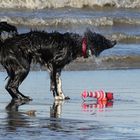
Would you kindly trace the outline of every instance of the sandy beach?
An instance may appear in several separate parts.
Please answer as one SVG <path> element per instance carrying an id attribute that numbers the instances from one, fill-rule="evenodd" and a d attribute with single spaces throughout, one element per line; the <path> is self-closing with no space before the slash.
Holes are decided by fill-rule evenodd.
<path id="1" fill-rule="evenodd" d="M 133 139 L 138 140 L 140 137 L 140 118 L 139 120 L 140 112 L 139 110 L 140 106 L 140 86 L 139 88 L 140 79 L 139 78 L 140 72 L 139 68 L 134 70 L 109 70 L 87 71 L 66 71 L 62 72 L 63 88 L 65 94 L 71 98 L 71 100 L 62 102 L 54 102 L 53 98 L 49 90 L 49 75 L 45 71 L 31 72 L 28 77 L 25 81 L 20 89 L 24 94 L 30 96 L 34 100 L 26 104 L 19 106 L 16 104 L 8 106 L 13 107 L 14 111 L 8 111 L 5 109 L 10 102 L 10 97 L 7 93 L 4 88 L 4 80 L 6 76 L 6 72 L 0 72 L 1 81 L 0 82 L 0 89 L 1 93 L 0 104 L 0 140 L 10 140 L 11 138 L 16 140 L 33 139 L 38 139 L 42 140 L 46 139 L 50 139 L 52 140 L 57 138 L 70 140 L 75 139 L 79 140 L 84 139 L 89 140 L 100 139 L 104 139 L 108 140 L 117 139 L 121 140 L 126 139 Z M 86 89 L 88 91 L 93 91 L 103 89 L 103 90 L 113 92 L 114 96 L 114 100 L 110 103 L 106 103 L 103 107 L 94 99 L 90 101 L 83 102 L 81 98 L 81 92 Z M 54 114 L 53 110 L 58 110 L 58 112 Z M 29 111 L 36 111 L 30 114 Z"/>

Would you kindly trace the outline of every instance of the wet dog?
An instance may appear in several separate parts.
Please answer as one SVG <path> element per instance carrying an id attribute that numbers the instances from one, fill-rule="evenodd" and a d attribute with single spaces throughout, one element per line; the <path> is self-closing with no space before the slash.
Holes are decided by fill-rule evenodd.
<path id="1" fill-rule="evenodd" d="M 64 95 L 62 89 L 62 84 L 60 76 L 61 75 L 61 71 L 64 67 L 64 66 L 68 64 L 78 57 L 82 57 L 86 58 L 92 55 L 98 56 L 100 53 L 106 49 L 112 48 L 116 43 L 116 41 L 112 41 L 107 39 L 103 36 L 99 34 L 93 32 L 87 29 L 83 36 L 75 33 L 68 33 L 70 32 L 64 33 L 54 32 L 50 33 L 38 31 L 31 31 L 27 33 L 17 35 L 11 38 L 9 38 L 0 43 L 0 61 L 6 70 L 8 75 L 8 81 L 5 88 L 9 93 L 14 100 L 30 100 L 30 97 L 24 95 L 19 91 L 19 87 L 23 81 L 27 76 L 30 70 L 30 66 L 31 62 L 41 63 L 39 64 L 46 66 L 50 74 L 50 90 L 52 91 L 54 98 L 59 100 L 70 99 Z"/>

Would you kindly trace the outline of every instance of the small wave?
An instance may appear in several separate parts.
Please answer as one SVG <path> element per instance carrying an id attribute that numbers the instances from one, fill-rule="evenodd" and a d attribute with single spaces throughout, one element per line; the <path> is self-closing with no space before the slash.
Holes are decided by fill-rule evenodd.
<path id="1" fill-rule="evenodd" d="M 15 17 L 11 17 L 3 16 L 5 17 L 0 17 L 0 21 L 6 21 L 13 24 L 34 26 L 54 26 L 63 25 L 61 26 L 66 25 L 73 25 L 71 24 L 76 25 L 76 24 L 79 25 L 85 25 L 83 24 L 87 25 L 102 26 L 107 26 L 105 25 L 112 26 L 113 24 L 113 22 L 111 18 L 106 17 L 92 18 L 94 19 L 88 18 L 68 18 L 70 17 L 65 18 L 61 17 L 55 18 L 37 18 Z"/>
<path id="2" fill-rule="evenodd" d="M 55 26 L 64 27 L 75 26 L 82 27 L 82 25 L 86 25 L 87 28 L 87 25 L 94 27 L 95 26 L 118 26 L 114 24 L 114 19 L 109 17 L 105 17 L 87 18 L 74 18 L 69 17 L 47 18 L 37 18 L 31 17 L 33 18 L 27 17 L 14 17 L 2 16 L 4 17 L 0 17 L 0 21 L 7 21 L 7 22 L 15 25 L 28 26 L 32 28 L 39 28 L 47 26 Z M 121 33 L 114 33 L 106 36 L 108 36 L 108 37 L 123 43 L 140 43 L 140 36 L 138 35 L 129 34 Z M 134 20 L 133 24 L 136 25 L 135 22 Z M 127 20 L 123 22 L 128 22 Z M 140 25 L 140 21 L 136 23 L 139 23 Z M 121 22 L 123 20 L 121 19 L 120 19 Z M 118 21 L 116 22 L 119 22 L 119 19 Z M 124 26 L 123 24 L 122 26 Z"/>
<path id="3" fill-rule="evenodd" d="M 114 55 L 112 56 L 108 56 L 100 57 L 99 59 L 103 62 L 109 62 L 113 61 L 111 62 L 118 61 L 124 61 L 130 63 L 134 62 L 138 62 L 139 64 L 140 60 L 140 56 L 135 55 L 133 56 L 119 56 L 115 55 L 117 56 Z"/>
<path id="4" fill-rule="evenodd" d="M 103 70 L 107 69 L 111 69 L 109 70 L 114 69 L 139 69 L 140 67 L 140 56 L 134 56 L 130 55 L 126 56 L 120 56 L 110 55 L 108 56 L 100 56 L 97 58 L 93 57 L 86 59 L 82 59 L 81 57 L 76 59 L 74 62 L 69 65 L 68 64 L 65 68 L 65 70 L 90 70 L 105 69 Z"/>
<path id="5" fill-rule="evenodd" d="M 6 16 L 0 17 L 0 21 L 6 21 L 10 23 L 22 25 L 39 26 L 53 26 L 63 25 L 61 26 L 68 25 L 84 25 L 101 26 L 115 26 L 122 25 L 120 26 L 131 25 L 140 25 L 140 19 L 132 18 L 128 17 L 130 18 L 108 17 L 104 16 L 100 17 L 82 17 L 83 16 L 75 17 L 67 16 L 63 17 L 58 15 L 57 17 L 44 18 L 40 17 L 10 17 Z"/>
<path id="6" fill-rule="evenodd" d="M 20 8 L 37 9 L 54 8 L 71 7 L 78 8 L 89 7 L 93 7 L 97 6 L 102 7 L 108 7 L 125 8 L 140 8 L 140 4 L 139 0 L 60 0 L 62 1 L 58 0 L 0 0 L 0 7 L 3 8 Z"/>
<path id="7" fill-rule="evenodd" d="M 113 22 L 114 20 L 114 24 L 117 24 L 115 25 L 120 24 L 127 24 L 140 25 L 140 19 L 136 18 L 138 19 L 134 18 L 129 18 L 125 17 L 127 18 L 114 18 Z"/>
<path id="8" fill-rule="evenodd" d="M 140 62 L 139 64 L 140 60 L 140 56 L 134 56 L 136 55 L 132 56 L 133 55 L 125 56 L 118 56 L 112 55 L 114 56 L 106 56 L 95 59 L 95 61 L 97 65 L 98 68 L 107 69 L 119 69 L 126 68 L 124 69 L 129 68 L 140 68 Z"/>
<path id="9" fill-rule="evenodd" d="M 111 38 L 118 41 L 122 43 L 124 42 L 125 43 L 140 43 L 140 36 L 138 35 L 131 35 L 119 33 L 115 33 L 117 34 L 110 35 L 110 39 Z"/>
<path id="10" fill-rule="evenodd" d="M 118 24 L 122 24 L 122 27 L 125 24 L 136 25 L 140 25 L 140 19 L 126 18 L 122 18 L 106 17 L 107 16 L 99 17 L 58 17 L 45 18 L 39 17 L 41 18 L 33 17 L 14 17 L 2 16 L 4 17 L 0 17 L 0 21 L 6 21 L 10 23 L 22 25 L 39 26 L 51 26 L 56 25 L 54 26 L 61 25 L 76 25 L 74 24 L 81 25 L 85 25 L 102 26 L 117 26 Z"/>

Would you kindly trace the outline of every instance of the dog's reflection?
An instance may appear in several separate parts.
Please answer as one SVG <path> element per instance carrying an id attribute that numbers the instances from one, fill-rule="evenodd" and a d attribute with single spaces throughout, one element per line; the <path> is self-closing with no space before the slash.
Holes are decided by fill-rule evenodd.
<path id="1" fill-rule="evenodd" d="M 17 114 L 15 113 L 25 114 L 31 116 L 35 116 L 35 112 L 37 111 L 34 110 L 30 110 L 26 112 L 20 112 L 18 111 L 19 107 L 20 106 L 26 104 L 30 103 L 28 102 L 30 101 L 22 100 L 18 101 L 12 100 L 11 101 L 6 107 L 6 109 L 8 113 L 12 113 Z"/>
<path id="2" fill-rule="evenodd" d="M 62 100 L 58 100 L 54 101 L 52 108 L 51 106 L 50 108 L 50 117 L 53 118 L 60 118 L 60 117 L 62 113 L 62 107 L 64 103 L 64 101 Z"/>
<path id="3" fill-rule="evenodd" d="M 6 106 L 7 116 L 7 127 L 9 131 L 16 131 L 17 127 L 29 127 L 30 123 L 30 121 L 29 117 L 35 117 L 36 115 L 36 110 L 30 110 L 25 112 L 21 111 L 19 111 L 19 107 L 21 106 L 30 103 L 27 101 L 19 101 L 11 100 L 11 102 Z M 53 105 L 50 108 L 50 119 L 52 118 L 56 119 L 60 118 L 62 111 L 62 106 L 64 102 L 65 101 L 54 101 Z M 49 125 L 49 127 L 51 130 L 50 126 L 51 126 L 55 124 L 55 128 L 57 124 L 55 121 L 52 121 Z"/>
<path id="4" fill-rule="evenodd" d="M 62 120 L 58 118 L 61 118 L 62 111 L 62 107 L 64 103 L 64 101 L 60 100 L 57 101 L 54 101 L 53 105 L 50 107 L 50 120 L 48 124 L 47 123 L 47 128 L 48 128 L 53 131 L 56 131 L 64 129 L 63 128 L 61 121 Z"/>
<path id="5" fill-rule="evenodd" d="M 28 101 L 19 101 L 11 100 L 11 101 L 6 107 L 7 113 L 9 114 L 13 114 L 13 115 L 17 113 L 20 114 L 26 114 L 30 116 L 35 116 L 35 112 L 37 111 L 33 110 L 30 110 L 26 112 L 19 112 L 19 107 L 22 105 L 27 104 L 30 102 Z M 64 102 L 65 101 L 61 101 L 57 100 L 59 101 L 54 101 L 53 105 L 50 107 L 50 117 L 53 118 L 59 118 L 61 116 L 62 110 L 62 106 Z"/>
<path id="6" fill-rule="evenodd" d="M 19 110 L 19 106 L 26 104 L 28 104 L 28 101 L 19 101 L 11 100 L 11 102 L 6 106 L 7 116 L 7 129 L 10 131 L 16 131 L 17 127 L 27 127 L 29 126 L 29 122 L 27 118 L 27 116 L 35 116 L 35 110 L 30 110 L 26 112 L 20 112 Z"/>

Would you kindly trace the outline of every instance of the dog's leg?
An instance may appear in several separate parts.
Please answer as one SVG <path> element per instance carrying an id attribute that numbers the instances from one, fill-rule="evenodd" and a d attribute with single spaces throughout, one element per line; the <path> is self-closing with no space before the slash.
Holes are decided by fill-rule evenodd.
<path id="1" fill-rule="evenodd" d="M 50 91 L 52 91 L 54 98 L 56 96 L 55 83 L 54 74 L 52 70 L 50 73 Z"/>
<path id="2" fill-rule="evenodd" d="M 57 96 L 54 98 L 57 100 L 64 100 L 65 98 L 65 97 L 62 90 L 62 82 L 60 77 L 61 73 L 61 70 L 57 70 L 56 75 L 56 80 L 55 78 L 56 82 L 56 91 L 57 89 L 56 93 L 57 91 Z"/>
<path id="3" fill-rule="evenodd" d="M 53 64 L 50 70 L 50 75 L 51 85 L 51 89 L 53 93 L 55 100 L 64 100 L 65 98 L 65 97 L 62 91 L 61 79 L 60 78 L 61 70 L 57 70 Z"/>
<path id="4" fill-rule="evenodd" d="M 52 64 L 49 64 L 47 65 L 50 76 L 50 91 L 52 91 L 54 98 L 56 95 L 55 82 L 55 74 L 54 69 Z"/>
<path id="5" fill-rule="evenodd" d="M 53 93 L 54 98 L 57 100 L 64 100 L 65 98 L 62 91 L 61 85 L 60 72 L 61 74 L 60 70 L 58 73 L 56 70 L 55 66 L 52 65 L 47 68 L 49 68 L 50 76 L 50 89 Z"/>
<path id="6" fill-rule="evenodd" d="M 61 75 L 61 69 L 57 69 L 56 74 L 56 87 L 57 91 L 55 92 L 57 92 L 57 96 L 54 98 L 57 100 L 68 100 L 71 99 L 67 96 L 65 96 L 62 90 L 62 81 L 60 77 Z"/>
<path id="7" fill-rule="evenodd" d="M 66 100 L 71 98 L 67 97 L 65 97 L 62 90 L 62 84 L 60 76 L 61 74 L 61 69 L 57 69 L 55 65 L 50 64 L 48 65 L 47 66 L 49 70 L 50 76 L 50 89 L 53 93 L 53 95 L 56 101 L 57 100 L 62 100 L 66 99 Z"/>
<path id="8" fill-rule="evenodd" d="M 5 88 L 6 88 L 6 89 L 12 97 L 14 100 L 31 100 L 29 97 L 24 95 L 20 92 L 19 91 L 18 89 L 21 84 L 28 74 L 29 70 L 30 69 L 25 69 L 17 66 L 15 71 L 13 73 L 11 77 L 10 76 L 7 84 Z"/>
<path id="9" fill-rule="evenodd" d="M 52 91 L 54 98 L 60 97 L 59 96 L 59 95 L 57 91 L 57 87 L 56 74 L 56 70 L 55 65 L 51 64 L 49 64 L 47 65 L 50 75 L 50 91 Z"/>
<path id="10" fill-rule="evenodd" d="M 8 76 L 8 80 L 6 86 L 5 84 L 5 88 L 11 96 L 13 100 L 17 100 L 18 98 L 18 94 L 14 91 L 12 89 L 13 83 L 12 85 L 13 81 L 15 75 L 13 71 L 9 65 L 5 65 L 7 66 L 4 66 L 7 72 Z"/>
<path id="11" fill-rule="evenodd" d="M 13 100 L 17 100 L 18 98 L 18 97 L 17 93 L 13 92 L 11 88 L 13 87 L 11 87 L 12 79 L 13 78 L 9 77 L 8 81 L 5 87 L 5 88 L 11 96 Z"/>
<path id="12" fill-rule="evenodd" d="M 27 76 L 29 72 L 29 71 L 28 67 L 27 69 L 23 68 L 21 69 L 16 72 L 14 73 L 16 73 L 15 76 L 14 80 L 13 81 L 14 89 L 15 87 L 16 91 L 20 97 L 21 100 L 33 100 L 31 98 L 22 94 L 18 89 L 21 84 Z"/>

